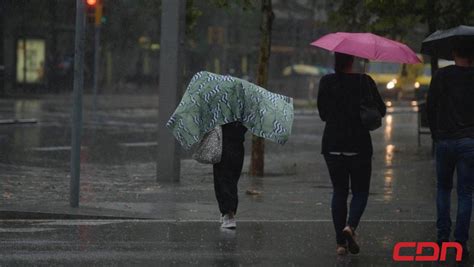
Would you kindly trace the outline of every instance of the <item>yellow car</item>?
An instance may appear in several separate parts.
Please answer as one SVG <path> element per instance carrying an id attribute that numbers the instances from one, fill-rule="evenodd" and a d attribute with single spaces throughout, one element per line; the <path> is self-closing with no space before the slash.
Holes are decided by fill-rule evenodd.
<path id="1" fill-rule="evenodd" d="M 419 77 L 422 77 L 424 73 L 424 64 L 420 63 L 418 64 L 402 64 L 402 70 L 397 80 L 398 80 L 397 86 L 400 90 L 399 99 L 412 100 L 417 100 L 417 93 L 421 86 L 421 81 Z"/>
<path id="2" fill-rule="evenodd" d="M 430 84 L 432 76 L 431 75 L 431 64 L 424 64 L 422 73 L 416 78 L 415 86 L 417 89 L 417 98 L 420 99 L 426 99 L 426 97 Z M 453 65 L 454 61 L 443 60 L 439 60 L 438 63 L 439 68 L 445 67 L 449 65 Z"/>
<path id="3" fill-rule="evenodd" d="M 422 63 L 416 64 L 401 64 L 391 63 L 369 62 L 368 74 L 373 78 L 377 85 L 382 96 L 387 99 L 391 100 L 393 99 L 398 100 L 402 99 L 409 100 L 419 100 L 425 98 L 431 81 L 431 65 Z M 440 68 L 453 64 L 453 61 L 439 60 L 438 64 Z M 418 56 L 422 59 L 421 55 Z"/>
<path id="4" fill-rule="evenodd" d="M 397 99 L 399 93 L 399 89 L 396 85 L 398 82 L 397 78 L 400 76 L 401 68 L 401 64 L 394 63 L 374 62 L 369 62 L 367 68 L 367 74 L 372 77 L 376 84 L 378 88 L 379 92 L 384 99 Z"/>

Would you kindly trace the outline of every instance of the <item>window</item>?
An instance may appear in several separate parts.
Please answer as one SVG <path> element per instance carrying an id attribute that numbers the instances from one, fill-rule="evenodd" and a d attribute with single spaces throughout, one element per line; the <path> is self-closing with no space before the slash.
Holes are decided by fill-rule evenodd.
<path id="1" fill-rule="evenodd" d="M 44 79 L 45 48 L 45 41 L 38 39 L 28 39 L 24 40 L 20 39 L 17 43 L 17 60 L 16 64 L 17 68 L 17 82 L 24 83 L 42 83 Z"/>

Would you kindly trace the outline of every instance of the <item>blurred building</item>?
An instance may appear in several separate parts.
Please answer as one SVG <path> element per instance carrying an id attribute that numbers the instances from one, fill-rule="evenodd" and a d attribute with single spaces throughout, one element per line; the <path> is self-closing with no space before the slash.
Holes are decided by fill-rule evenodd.
<path id="1" fill-rule="evenodd" d="M 321 7 L 324 1 L 312 0 L 303 0 L 291 1 L 273 0 L 273 6 L 275 17 L 273 25 L 268 89 L 295 97 L 302 98 L 312 98 L 316 96 L 319 79 L 324 73 L 314 74 L 303 74 L 295 73 L 284 75 L 283 69 L 295 65 L 302 65 L 329 67 L 332 61 L 331 54 L 309 46 L 310 42 L 327 33 L 325 22 L 327 20 L 326 13 Z M 246 11 L 236 6 L 224 10 L 211 6 L 204 0 L 197 2 L 199 9 L 208 11 L 199 20 L 195 30 L 197 38 L 192 36 L 194 47 L 188 52 L 194 59 L 188 66 L 193 72 L 203 68 L 220 73 L 226 73 L 241 77 L 245 77 L 255 81 L 258 59 L 260 35 L 260 19 L 259 6 L 256 10 Z M 198 62 L 207 62 L 204 66 Z"/>
<path id="2" fill-rule="evenodd" d="M 0 66 L 5 65 L 4 71 L 0 77 L 4 80 L 1 93 L 5 95 L 23 95 L 53 93 L 66 93 L 72 91 L 74 40 L 75 1 L 67 0 L 5 0 L 2 18 L 2 34 Z M 104 0 L 105 14 L 101 38 L 100 93 L 156 93 L 159 80 L 160 21 L 161 17 L 160 0 Z M 186 50 L 186 78 L 203 69 L 220 73 L 224 73 L 255 80 L 259 49 L 260 31 L 259 27 L 261 15 L 259 7 L 245 11 L 240 7 L 218 8 L 210 1 L 194 1 L 195 8 L 202 12 L 193 26 L 188 28 Z M 274 0 L 273 5 L 275 16 L 273 26 L 269 88 L 288 95 L 301 98 L 314 97 L 316 92 L 318 75 L 293 73 L 284 76 L 283 69 L 298 64 L 328 66 L 331 59 L 329 54 L 309 46 L 310 42 L 325 33 L 326 15 L 320 4 L 325 0 L 300 0 L 292 1 Z M 86 92 L 90 89 L 92 81 L 93 47 L 93 31 L 91 23 L 87 23 L 86 68 L 85 72 Z"/>
<path id="3" fill-rule="evenodd" d="M 48 0 L 44 1 L 34 0 L 4 0 L 3 5 L 2 26 L 2 57 L 4 68 L 3 74 L 4 79 L 2 90 L 3 95 L 19 95 L 41 93 L 48 91 L 59 91 L 59 88 L 70 87 L 68 75 L 71 76 L 70 67 L 67 63 L 73 55 L 74 47 L 74 2 L 66 0 Z"/>

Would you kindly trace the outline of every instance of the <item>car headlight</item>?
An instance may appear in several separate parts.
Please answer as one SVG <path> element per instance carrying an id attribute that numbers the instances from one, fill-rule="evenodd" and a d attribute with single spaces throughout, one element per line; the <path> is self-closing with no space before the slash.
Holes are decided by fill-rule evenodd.
<path id="1" fill-rule="evenodd" d="M 420 89 L 420 83 L 419 82 L 415 82 L 414 84 L 414 88 L 418 89 L 419 87 Z"/>
<path id="2" fill-rule="evenodd" d="M 395 82 L 393 81 L 391 81 L 387 83 L 386 88 L 389 90 L 393 89 L 395 86 Z"/>

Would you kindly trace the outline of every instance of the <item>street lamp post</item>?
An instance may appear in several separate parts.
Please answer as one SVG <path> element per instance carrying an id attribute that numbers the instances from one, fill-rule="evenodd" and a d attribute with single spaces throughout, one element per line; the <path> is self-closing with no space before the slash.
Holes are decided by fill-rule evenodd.
<path id="1" fill-rule="evenodd" d="M 182 86 L 183 72 L 183 60 L 184 44 L 185 10 L 186 0 L 162 0 L 162 11 L 160 61 L 160 78 L 158 108 L 158 146 L 157 169 L 157 181 L 178 182 L 180 174 L 180 160 L 179 145 L 170 132 L 166 129 L 165 125 L 175 109 L 179 99 Z"/>
<path id="2" fill-rule="evenodd" d="M 85 34 L 85 9 L 84 0 L 76 0 L 76 11 L 75 34 L 75 46 L 74 69 L 73 101 L 72 127 L 71 156 L 71 168 L 70 173 L 71 177 L 70 184 L 70 203 L 71 207 L 79 207 L 80 178 L 80 160 L 81 146 L 82 124 L 82 113 L 83 105 L 82 101 L 84 78 L 84 56 Z"/>

